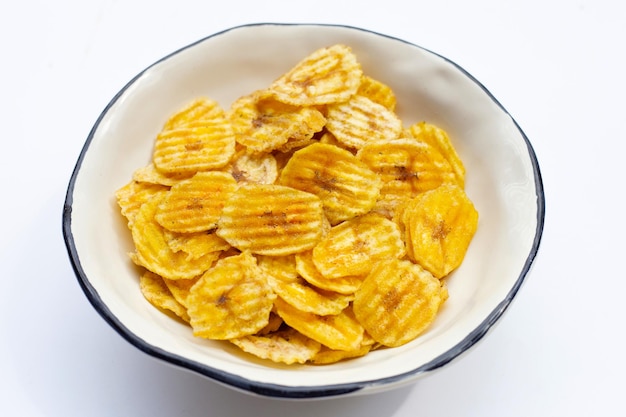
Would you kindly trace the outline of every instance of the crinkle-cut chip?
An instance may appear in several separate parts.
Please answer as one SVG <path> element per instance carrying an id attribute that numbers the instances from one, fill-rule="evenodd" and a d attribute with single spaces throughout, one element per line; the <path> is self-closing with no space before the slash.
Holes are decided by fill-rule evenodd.
<path id="1" fill-rule="evenodd" d="M 242 184 L 226 203 L 218 223 L 217 234 L 239 250 L 248 250 L 256 254 L 277 256 L 293 254 L 314 247 L 321 238 L 323 230 L 324 216 L 321 200 L 315 195 L 288 187 L 271 184 L 250 184 Z"/>
<path id="2" fill-rule="evenodd" d="M 318 49 L 295 65 L 292 69 L 280 77 L 270 86 L 269 90 L 278 101 L 298 106 L 313 106 L 345 102 L 356 92 L 361 82 L 361 77 L 363 73 L 361 66 L 350 48 L 345 45 L 338 44 L 330 47 Z"/>
<path id="3" fill-rule="evenodd" d="M 132 237 L 136 250 L 135 254 L 130 257 L 135 263 L 165 278 L 174 279 L 190 279 L 202 274 L 214 264 L 220 254 L 216 252 L 207 254 L 199 258 L 191 260 L 185 252 L 175 252 L 171 250 L 163 228 L 154 218 L 157 208 L 167 193 L 162 191 L 147 202 L 142 205 L 136 216 L 131 228 Z"/>
<path id="4" fill-rule="evenodd" d="M 127 220 L 128 228 L 132 227 L 134 220 L 142 205 L 153 198 L 156 195 L 160 193 L 166 192 L 169 188 L 161 185 L 139 182 L 133 180 L 116 191 L 115 195 L 121 213 Z"/>
<path id="5" fill-rule="evenodd" d="M 363 75 L 360 86 L 356 94 L 366 97 L 392 111 L 395 111 L 396 103 L 396 96 L 392 89 L 387 85 L 378 80 L 367 75 Z"/>
<path id="6" fill-rule="evenodd" d="M 429 271 L 438 278 L 442 278 L 461 265 L 478 225 L 478 213 L 473 204 L 462 188 L 456 185 L 443 185 L 438 188 L 422 194 L 414 198 L 403 211 L 401 220 L 404 224 L 408 252 L 408 256 Z"/>
<path id="7" fill-rule="evenodd" d="M 230 246 L 227 242 L 214 233 L 208 232 L 184 233 L 180 233 L 164 230 L 164 234 L 170 248 L 173 252 L 183 252 L 187 254 L 189 260 L 194 260 L 213 252 L 219 252 L 228 250 Z"/>
<path id="8" fill-rule="evenodd" d="M 313 250 L 312 258 L 315 265 L 322 275 L 328 278 L 334 278 L 367 274 L 375 263 L 383 259 L 402 258 L 405 254 L 405 246 L 398 226 L 392 221 L 377 214 L 370 213 L 335 225 Z"/>
<path id="9" fill-rule="evenodd" d="M 219 171 L 206 171 L 195 174 L 192 178 L 182 181 L 171 187 L 165 198 L 158 207 L 154 219 L 163 227 L 173 232 L 186 233 L 209 231 L 215 229 L 225 203 L 237 187 L 236 181 L 230 174 Z"/>
<path id="10" fill-rule="evenodd" d="M 200 97 L 190 103 L 184 108 L 176 113 L 168 119 L 163 128 L 163 130 L 169 130 L 174 129 L 188 125 L 194 122 L 205 120 L 210 120 L 224 117 L 225 112 L 224 111 L 217 101 L 204 97 Z"/>
<path id="11" fill-rule="evenodd" d="M 279 297 L 274 300 L 276 311 L 285 322 L 285 323 L 299 332 L 311 338 L 332 349 L 339 350 L 351 351 L 359 348 L 363 339 L 364 329 L 362 325 L 357 321 L 352 312 L 350 307 L 343 310 L 340 314 L 327 316 L 321 316 L 301 311 L 284 301 Z"/>
<path id="12" fill-rule="evenodd" d="M 268 324 L 262 329 L 255 334 L 260 335 L 266 335 L 278 331 L 281 327 L 284 322 L 281 317 L 277 313 L 271 312 L 269 317 Z"/>
<path id="13" fill-rule="evenodd" d="M 180 318 L 189 323 L 189 318 L 186 307 L 177 301 L 166 285 L 162 277 L 149 271 L 145 271 L 140 277 L 139 282 L 141 292 L 146 299 L 148 301 L 154 306 L 162 310 L 170 311 Z"/>
<path id="14" fill-rule="evenodd" d="M 464 188 L 465 174 L 465 167 L 446 131 L 435 125 L 424 122 L 420 122 L 409 126 L 408 131 L 411 136 L 421 141 L 429 144 L 439 151 L 449 163 L 456 175 L 458 184 Z"/>
<path id="15" fill-rule="evenodd" d="M 268 359 L 274 362 L 290 365 L 296 363 L 303 364 L 312 359 L 320 350 L 322 344 L 305 336 L 292 329 L 287 329 L 281 331 L 259 336 L 253 335 L 232 339 L 230 341 L 244 351 L 260 358 L 264 359 Z"/>
<path id="16" fill-rule="evenodd" d="M 428 328 L 434 320 L 442 302 L 440 281 L 420 266 L 409 261 L 393 259 L 377 263 L 356 293 L 353 308 L 354 314 L 365 329 L 377 342 L 389 347 L 395 347 L 405 344 L 414 339 Z"/>
<path id="17" fill-rule="evenodd" d="M 154 148 L 153 161 L 157 170 L 166 174 L 191 174 L 196 172 L 222 168 L 228 164 L 235 152 L 235 135 L 229 121 L 223 117 L 218 119 L 205 120 L 191 123 L 187 125 L 169 130 L 164 130 L 157 135 Z"/>
<path id="18" fill-rule="evenodd" d="M 347 102 L 328 106 L 326 128 L 336 137 L 338 141 L 349 147 L 359 149 L 369 142 L 381 140 L 390 140 L 398 138 L 402 130 L 402 122 L 394 112 L 364 96 L 355 95 Z"/>
<path id="19" fill-rule="evenodd" d="M 346 308 L 353 299 L 353 294 L 348 295 L 320 289 L 313 287 L 305 280 L 301 277 L 295 281 L 285 281 L 269 273 L 269 282 L 274 292 L 284 301 L 301 311 L 315 314 L 321 316 L 334 315 L 338 314 Z"/>
<path id="20" fill-rule="evenodd" d="M 319 272 L 313 261 L 311 250 L 299 253 L 295 255 L 297 272 L 310 284 L 321 289 L 347 295 L 353 294 L 360 286 L 364 277 L 356 276 L 344 276 L 336 278 L 327 278 Z"/>
<path id="21" fill-rule="evenodd" d="M 372 345 L 361 345 L 360 347 L 354 350 L 346 351 L 338 350 L 334 350 L 324 346 L 320 350 L 314 357 L 310 359 L 310 363 L 316 365 L 326 365 L 336 363 L 345 360 L 364 356 L 370 352 Z"/>
<path id="22" fill-rule="evenodd" d="M 357 158 L 381 177 L 383 183 L 381 194 L 386 201 L 411 197 L 423 192 L 436 188 L 442 184 L 457 182 L 457 178 L 452 168 L 446 159 L 440 154 L 438 150 L 426 143 L 420 142 L 412 138 L 403 138 L 387 141 L 369 142 L 357 152 Z"/>
<path id="23" fill-rule="evenodd" d="M 284 151 L 307 143 L 314 135 L 322 129 L 326 122 L 324 115 L 317 109 L 310 107 L 296 107 L 268 98 L 266 91 L 258 91 L 250 95 L 241 97 L 233 103 L 227 117 L 231 122 L 235 133 L 237 142 L 256 153 L 264 153 L 279 149 Z"/>
<path id="24" fill-rule="evenodd" d="M 369 168 L 348 151 L 332 145 L 316 143 L 295 152 L 281 173 L 279 180 L 280 184 L 317 195 L 321 200 L 327 217 L 333 225 L 368 212 L 376 203 L 382 184 L 378 176 Z"/>
<path id="25" fill-rule="evenodd" d="M 190 322 L 195 336 L 211 339 L 221 340 L 235 338 L 253 334 L 261 330 L 268 324 L 275 297 L 264 273 L 256 264 L 256 259 L 250 254 L 246 252 L 240 255 L 223 259 L 205 273 L 191 289 L 187 299 Z"/>
<path id="26" fill-rule="evenodd" d="M 237 153 L 233 161 L 227 170 L 238 183 L 245 182 L 249 182 L 265 184 L 273 184 L 276 180 L 278 176 L 278 169 L 276 159 L 271 153 L 250 154 L 244 150 Z"/>
<path id="27" fill-rule="evenodd" d="M 187 300 L 191 287 L 199 280 L 199 277 L 195 277 L 197 278 L 187 279 L 171 280 L 166 278 L 162 278 L 174 298 L 183 306 L 188 307 Z"/>
<path id="28" fill-rule="evenodd" d="M 296 264 L 295 255 L 275 256 L 258 255 L 257 260 L 258 266 L 266 272 L 267 274 L 279 279 L 284 282 L 298 282 L 299 278 L 298 272 L 296 269 Z"/>
<path id="29" fill-rule="evenodd" d="M 134 181 L 164 185 L 169 187 L 184 179 L 190 178 L 193 174 L 186 173 L 182 174 L 166 174 L 157 170 L 153 162 L 143 167 L 135 170 L 132 177 Z"/>

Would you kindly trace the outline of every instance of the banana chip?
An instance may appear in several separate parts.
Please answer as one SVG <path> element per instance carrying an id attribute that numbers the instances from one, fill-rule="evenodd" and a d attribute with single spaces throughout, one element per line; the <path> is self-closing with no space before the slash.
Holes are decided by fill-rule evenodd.
<path id="1" fill-rule="evenodd" d="M 394 222 L 376 214 L 368 214 L 344 222 L 332 228 L 328 234 L 315 247 L 312 254 L 313 262 L 322 275 L 328 278 L 334 278 L 367 274 L 376 262 L 386 259 L 403 257 L 405 253 L 405 246 L 399 228 Z"/>
<path id="2" fill-rule="evenodd" d="M 275 305 L 277 313 L 288 325 L 304 335 L 332 349 L 337 350 L 352 351 L 359 348 L 363 339 L 364 328 L 355 318 L 349 307 L 337 315 L 325 316 L 321 316 L 301 311 L 287 303 L 279 297 L 275 301 Z"/>
<path id="3" fill-rule="evenodd" d="M 295 255 L 296 265 L 296 269 L 300 276 L 306 280 L 310 284 L 321 289 L 347 295 L 353 294 L 361 285 L 363 277 L 355 276 L 344 276 L 336 278 L 328 278 L 321 274 L 313 262 L 312 251 L 301 252 Z"/>
<path id="4" fill-rule="evenodd" d="M 396 97 L 392 89 L 387 85 L 371 77 L 364 75 L 362 78 L 359 88 L 356 94 L 362 96 L 369 98 L 372 101 L 379 104 L 392 111 L 395 111 L 396 103 Z"/>
<path id="5" fill-rule="evenodd" d="M 328 106 L 326 128 L 336 137 L 338 141 L 349 147 L 359 149 L 369 142 L 380 140 L 389 140 L 398 138 L 402 131 L 402 122 L 394 112 L 364 96 L 355 95 L 351 97 L 349 101 Z"/>
<path id="6" fill-rule="evenodd" d="M 278 363 L 284 363 L 290 365 L 296 363 L 302 364 L 314 358 L 321 349 L 321 344 L 311 339 L 292 329 L 288 329 L 263 336 L 247 336 L 229 340 L 244 351 L 263 359 L 268 359 Z"/>
<path id="7" fill-rule="evenodd" d="M 156 195 L 166 191 L 170 188 L 161 185 L 155 184 L 138 182 L 133 180 L 116 191 L 115 196 L 122 215 L 126 218 L 129 228 L 132 227 L 134 220 L 142 205 L 150 200 Z"/>
<path id="8" fill-rule="evenodd" d="M 226 340 L 254 334 L 264 328 L 269 322 L 269 317 L 272 310 L 275 297 L 262 270 L 257 266 L 255 258 L 247 252 L 240 255 L 219 260 L 216 265 L 205 273 L 191 289 L 187 299 L 190 322 L 195 336 L 218 340 Z"/>
<path id="9" fill-rule="evenodd" d="M 225 113 L 219 103 L 206 97 L 202 97 L 195 100 L 178 112 L 169 118 L 165 124 L 162 130 L 171 130 L 191 124 L 198 121 L 207 120 L 214 120 L 223 117 Z"/>
<path id="10" fill-rule="evenodd" d="M 195 122 L 184 126 L 162 131 L 157 135 L 153 156 L 154 165 L 161 173 L 183 175 L 208 170 L 221 168 L 227 165 L 235 152 L 235 135 L 231 125 L 225 117 Z"/>
<path id="11" fill-rule="evenodd" d="M 186 308 L 180 303 L 176 299 L 172 294 L 161 277 L 149 271 L 145 271 L 140 277 L 139 282 L 141 292 L 146 299 L 148 301 L 154 306 L 162 310 L 170 311 L 180 318 L 187 322 L 189 321 L 189 317 Z"/>
<path id="12" fill-rule="evenodd" d="M 331 349 L 324 346 L 310 359 L 310 362 L 315 365 L 327 365 L 345 360 L 364 356 L 371 351 L 371 345 L 363 345 L 356 349 L 348 351 L 336 350 Z"/>
<path id="13" fill-rule="evenodd" d="M 389 347 L 395 347 L 405 344 L 414 339 L 426 329 L 434 320 L 442 302 L 440 281 L 423 268 L 407 260 L 399 260 L 395 259 L 377 263 L 356 293 L 353 305 L 354 314 L 365 329 L 377 342 Z"/>
<path id="14" fill-rule="evenodd" d="M 174 252 L 184 252 L 187 256 L 188 261 L 200 258 L 210 253 L 216 253 L 228 250 L 230 246 L 227 242 L 213 233 L 206 232 L 186 233 L 178 233 L 164 230 L 164 235 L 170 248 Z"/>
<path id="15" fill-rule="evenodd" d="M 248 250 L 256 254 L 277 256 L 293 254 L 314 247 L 321 238 L 324 216 L 321 200 L 315 195 L 291 188 L 279 185 L 253 184 L 243 184 L 230 198 L 225 205 L 218 223 L 217 235 L 221 237 L 241 251 Z"/>
<path id="16" fill-rule="evenodd" d="M 269 91 L 276 99 L 282 102 L 297 106 L 315 106 L 327 104 L 345 102 L 356 92 L 361 82 L 362 70 L 359 63 L 349 47 L 345 45 L 335 45 L 327 48 L 322 48 L 309 55 L 288 72 L 279 78 L 270 86 Z"/>
<path id="17" fill-rule="evenodd" d="M 333 225 L 368 212 L 375 204 L 382 186 L 380 179 L 375 173 L 348 151 L 328 144 L 316 143 L 295 152 L 281 173 L 279 181 L 280 184 L 317 195 L 322 201 L 325 215 Z"/>
<path id="18" fill-rule="evenodd" d="M 189 294 L 191 287 L 198 281 L 199 277 L 191 279 L 185 279 L 173 280 L 162 278 L 165 284 L 176 301 L 186 308 L 188 307 L 187 298 Z"/>
<path id="19" fill-rule="evenodd" d="M 315 314 L 320 316 L 335 315 L 341 313 L 349 304 L 353 298 L 353 294 L 347 295 L 318 289 L 309 285 L 307 281 L 302 278 L 296 281 L 287 282 L 275 277 L 270 276 L 270 284 L 274 292 L 284 301 L 301 311 Z"/>
<path id="20" fill-rule="evenodd" d="M 155 215 L 156 221 L 165 228 L 173 232 L 187 233 L 207 231 L 215 229 L 223 207 L 226 201 L 236 189 L 236 180 L 228 173 L 216 171 L 208 171 L 206 172 L 199 172 L 189 179 L 180 182 L 172 187 L 159 206 Z"/>
<path id="21" fill-rule="evenodd" d="M 189 178 L 192 174 L 187 173 L 181 174 L 166 174 L 157 170 L 152 162 L 144 167 L 137 169 L 133 174 L 133 180 L 140 182 L 164 185 L 170 187 L 180 181 Z"/>
<path id="22" fill-rule="evenodd" d="M 250 182 L 264 184 L 273 184 L 276 180 L 278 176 L 278 170 L 276 158 L 271 153 L 249 154 L 245 152 L 241 152 L 236 155 L 235 159 L 229 167 L 228 170 L 232 176 L 238 183 L 245 182 Z"/>
<path id="23" fill-rule="evenodd" d="M 471 201 L 460 187 L 455 185 L 444 185 L 436 189 L 426 192 L 414 198 L 407 206 L 402 214 L 401 220 L 404 225 L 409 257 L 421 265 L 436 277 L 442 278 L 458 267 L 462 262 L 478 225 L 478 213 Z"/>

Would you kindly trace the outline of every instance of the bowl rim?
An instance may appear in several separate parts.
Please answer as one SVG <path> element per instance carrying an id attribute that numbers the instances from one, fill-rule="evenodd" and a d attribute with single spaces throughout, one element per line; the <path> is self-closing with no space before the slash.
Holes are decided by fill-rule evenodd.
<path id="1" fill-rule="evenodd" d="M 138 73 L 117 92 L 101 112 L 89 133 L 79 155 L 68 184 L 62 215 L 62 229 L 64 241 L 70 262 L 80 287 L 95 310 L 115 331 L 131 344 L 148 355 L 184 369 L 192 371 L 234 389 L 263 396 L 290 399 L 316 398 L 331 397 L 355 393 L 369 387 L 391 385 L 402 382 L 410 377 L 416 377 L 442 367 L 460 356 L 479 342 L 496 323 L 510 305 L 523 284 L 533 265 L 539 250 L 545 222 L 545 198 L 542 177 L 537 157 L 530 141 L 517 122 L 487 88 L 462 67 L 449 59 L 435 52 L 405 40 L 371 30 L 343 24 L 309 23 L 268 23 L 252 23 L 235 26 L 213 33 L 174 51 L 159 59 Z M 299 26 L 342 28 L 371 34 L 401 42 L 436 56 L 442 59 L 453 66 L 484 91 L 487 96 L 509 117 L 525 143 L 534 176 L 534 186 L 536 198 L 536 227 L 532 245 L 521 270 L 514 284 L 505 297 L 475 329 L 453 347 L 426 363 L 409 371 L 384 378 L 346 383 L 317 386 L 288 386 L 271 383 L 255 381 L 187 359 L 148 343 L 128 329 L 111 311 L 101 298 L 82 267 L 75 243 L 72 228 L 72 213 L 74 188 L 84 159 L 96 132 L 104 118 L 112 107 L 134 83 L 148 71 L 162 62 L 209 39 L 231 31 L 260 26 L 290 27 Z"/>

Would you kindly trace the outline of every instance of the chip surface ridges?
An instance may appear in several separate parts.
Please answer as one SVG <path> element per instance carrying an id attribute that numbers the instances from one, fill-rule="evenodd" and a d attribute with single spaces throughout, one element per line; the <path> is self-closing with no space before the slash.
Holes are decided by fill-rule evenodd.
<path id="1" fill-rule="evenodd" d="M 325 214 L 332 224 L 337 224 L 343 221 L 368 212 L 375 204 L 382 186 L 380 179 L 375 173 L 348 151 L 329 144 L 315 143 L 295 152 L 283 170 L 279 179 L 280 184 L 311 193 L 316 195 L 322 200 Z"/>
<path id="2" fill-rule="evenodd" d="M 321 200 L 315 195 L 281 185 L 257 184 L 244 184 L 239 187 L 226 203 L 218 223 L 217 234 L 239 250 L 248 250 L 253 253 L 276 256 L 293 254 L 314 247 L 321 238 L 324 216 Z"/>

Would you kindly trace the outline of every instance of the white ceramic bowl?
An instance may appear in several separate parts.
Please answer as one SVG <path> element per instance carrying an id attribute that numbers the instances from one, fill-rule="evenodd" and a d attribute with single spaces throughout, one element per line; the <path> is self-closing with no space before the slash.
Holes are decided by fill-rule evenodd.
<path id="1" fill-rule="evenodd" d="M 544 222 L 544 196 L 539 168 L 531 144 L 514 120 L 478 81 L 451 61 L 411 43 L 361 29 L 346 26 L 259 24 L 233 28 L 202 39 L 161 59 L 133 78 L 108 104 L 90 132 L 70 180 L 63 215 L 63 230 L 69 256 L 81 286 L 94 308 L 120 335 L 145 353 L 242 391 L 271 397 L 313 398 L 375 392 L 404 385 L 448 364 L 479 341 L 501 317 L 517 293 L 529 271 L 538 250 Z M 405 124 L 426 120 L 447 129 L 467 169 L 466 190 L 480 213 L 480 225 L 462 265 L 448 281 L 450 297 L 431 328 L 413 342 L 397 348 L 374 351 L 364 357 L 327 366 L 281 366 L 252 359 L 225 343 L 193 338 L 189 328 L 147 305 L 138 288 L 137 273 L 126 254 L 133 249 L 129 233 L 118 213 L 113 192 L 130 180 L 133 171 L 150 161 L 155 136 L 167 117 L 197 96 L 208 95 L 226 106 L 242 95 L 266 86 L 314 49 L 342 42 L 352 47 L 366 73 L 390 85 L 398 96 L 398 112 Z"/>

